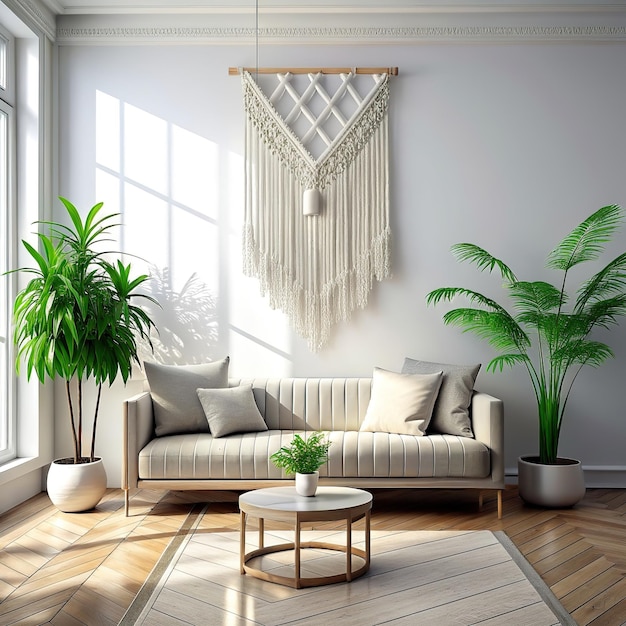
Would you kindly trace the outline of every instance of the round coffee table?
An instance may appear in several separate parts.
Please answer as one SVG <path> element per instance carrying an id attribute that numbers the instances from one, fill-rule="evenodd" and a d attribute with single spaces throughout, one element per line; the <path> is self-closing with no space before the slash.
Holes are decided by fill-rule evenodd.
<path id="1" fill-rule="evenodd" d="M 353 580 L 368 571 L 370 564 L 370 515 L 372 504 L 372 494 L 363 490 L 345 487 L 318 487 L 315 497 L 298 496 L 294 487 L 277 487 L 256 490 L 245 493 L 239 497 L 239 507 L 241 512 L 240 557 L 241 574 L 248 574 L 260 579 L 296 588 L 309 587 Z M 313 548 L 346 552 L 346 573 L 315 577 L 301 577 L 301 552 L 302 548 Z M 308 522 L 346 520 L 346 546 L 324 542 L 301 542 L 301 524 Z M 294 550 L 295 565 L 293 578 L 272 573 L 247 565 L 250 560 L 267 554 Z M 290 523 L 294 524 L 294 542 L 270 546 L 264 546 L 264 520 Z M 259 548 L 245 553 L 246 520 L 249 516 L 259 519 Z M 352 546 L 352 524 L 365 516 L 365 551 Z M 360 569 L 352 570 L 352 555 L 365 560 Z"/>

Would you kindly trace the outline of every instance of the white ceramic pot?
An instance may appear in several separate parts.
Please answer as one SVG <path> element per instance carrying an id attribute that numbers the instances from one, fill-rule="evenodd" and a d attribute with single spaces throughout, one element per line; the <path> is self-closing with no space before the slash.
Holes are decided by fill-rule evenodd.
<path id="1" fill-rule="evenodd" d="M 540 464 L 537 456 L 524 456 L 518 458 L 518 487 L 520 497 L 527 503 L 539 506 L 553 508 L 564 508 L 573 506 L 584 497 L 586 490 L 581 462 L 575 459 L 557 458 L 557 464 L 552 465 Z"/>
<path id="2" fill-rule="evenodd" d="M 295 486 L 296 492 L 300 495 L 310 497 L 315 496 L 317 488 L 319 476 L 319 471 L 306 474 L 296 473 L 295 480 Z"/>
<path id="3" fill-rule="evenodd" d="M 80 512 L 92 509 L 96 506 L 106 491 L 107 481 L 106 473 L 102 460 L 98 459 L 74 465 L 73 459 L 58 459 L 52 462 L 47 476 L 47 491 L 51 501 L 58 509 L 64 512 Z"/>

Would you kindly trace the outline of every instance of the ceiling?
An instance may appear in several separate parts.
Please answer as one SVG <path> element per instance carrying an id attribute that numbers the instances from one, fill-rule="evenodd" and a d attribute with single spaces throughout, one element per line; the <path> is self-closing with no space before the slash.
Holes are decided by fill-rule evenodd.
<path id="1" fill-rule="evenodd" d="M 626 0 L 605 0 L 598 2 L 591 0 L 456 0 L 450 2 L 440 2 L 436 0 L 342 0 L 338 2 L 329 0 L 129 0 L 41 0 L 53 13 L 61 15 L 130 14 L 152 13 L 159 14 L 212 13 L 245 13 L 254 12 L 258 1 L 259 12 L 270 13 L 297 13 L 301 12 L 324 13 L 343 13 L 355 10 L 362 12 L 440 12 L 464 10 L 480 12 L 498 10 L 521 12 L 532 10 L 580 10 L 604 7 L 608 9 L 619 7 L 626 8 Z"/>

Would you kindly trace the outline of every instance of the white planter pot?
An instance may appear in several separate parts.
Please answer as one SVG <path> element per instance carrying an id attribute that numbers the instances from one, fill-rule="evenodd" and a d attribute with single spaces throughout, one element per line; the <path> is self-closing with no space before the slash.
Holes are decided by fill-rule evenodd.
<path id="1" fill-rule="evenodd" d="M 56 459 L 50 466 L 47 479 L 47 492 L 53 504 L 60 510 L 64 512 L 80 512 L 92 509 L 96 506 L 106 491 L 107 481 L 106 473 L 101 459 L 89 462 L 74 464 L 71 459 Z"/>
<path id="2" fill-rule="evenodd" d="M 557 458 L 558 464 L 552 465 L 540 464 L 537 456 L 524 456 L 518 458 L 518 487 L 520 497 L 526 502 L 533 505 L 552 508 L 564 508 L 573 506 L 584 497 L 586 490 L 581 462 L 575 459 Z"/>
<path id="3" fill-rule="evenodd" d="M 295 486 L 296 492 L 300 495 L 310 497 L 315 496 L 317 488 L 319 476 L 319 472 L 304 474 L 296 473 L 295 480 Z"/>

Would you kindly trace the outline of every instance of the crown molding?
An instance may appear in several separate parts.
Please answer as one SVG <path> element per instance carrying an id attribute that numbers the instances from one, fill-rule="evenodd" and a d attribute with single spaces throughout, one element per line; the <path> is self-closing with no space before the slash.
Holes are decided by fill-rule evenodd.
<path id="1" fill-rule="evenodd" d="M 377 44 L 449 42 L 464 42 L 611 41 L 623 42 L 626 38 L 626 4 L 569 4 L 566 8 L 552 4 L 442 5 L 389 6 L 386 11 L 372 1 L 361 6 L 335 5 L 331 7 L 297 5 L 293 3 L 282 11 L 275 11 L 277 4 L 266 8 L 257 18 L 254 11 L 234 4 L 229 11 L 213 6 L 212 14 L 179 12 L 168 14 L 90 14 L 57 16 L 56 40 L 59 44 L 174 43 L 226 43 L 230 44 L 253 43 L 258 39 L 265 44 Z"/>
<path id="2" fill-rule="evenodd" d="M 626 42 L 626 26 L 435 26 L 431 27 L 305 27 L 263 28 L 257 33 L 263 44 L 321 44 L 356 43 L 402 44 L 470 42 L 498 43 L 591 41 L 598 42 Z M 255 28 L 238 27 L 85 27 L 81 28 L 61 27 L 57 29 L 56 40 L 58 44 L 93 44 L 186 43 L 254 43 L 257 35 Z"/>

